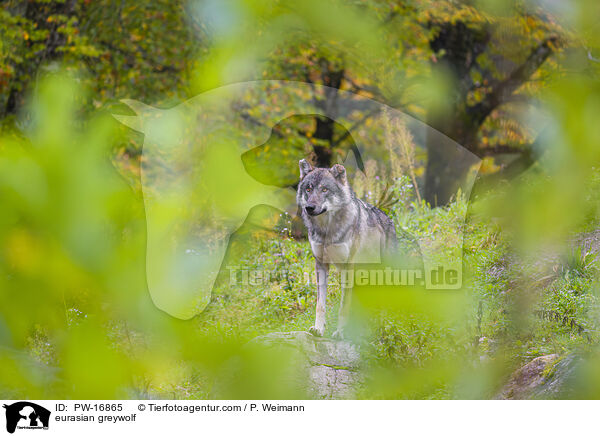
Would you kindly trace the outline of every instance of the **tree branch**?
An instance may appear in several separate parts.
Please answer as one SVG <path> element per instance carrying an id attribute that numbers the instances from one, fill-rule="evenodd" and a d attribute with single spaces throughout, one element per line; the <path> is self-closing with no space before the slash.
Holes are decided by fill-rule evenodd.
<path id="1" fill-rule="evenodd" d="M 406 107 L 399 102 L 390 99 L 386 97 L 383 93 L 377 86 L 373 85 L 359 85 L 351 78 L 345 75 L 345 80 L 352 85 L 352 92 L 357 93 L 362 91 L 371 94 L 371 97 L 364 96 L 366 97 L 389 106 L 394 109 L 402 112 L 410 116 L 415 119 L 422 121 L 422 117 L 411 111 Z"/>
<path id="2" fill-rule="evenodd" d="M 380 107 L 375 107 L 375 108 L 366 113 L 362 118 L 356 121 L 353 125 L 349 127 L 343 135 L 333 141 L 332 146 L 337 146 L 348 137 L 349 137 L 354 130 L 367 121 L 367 119 L 376 114 L 380 111 Z"/>
<path id="3" fill-rule="evenodd" d="M 494 156 L 500 154 L 522 154 L 531 152 L 531 144 L 514 145 L 512 144 L 500 144 L 495 146 L 489 147 L 481 147 L 471 151 L 478 156 L 482 157 L 487 156 Z"/>
<path id="4" fill-rule="evenodd" d="M 502 181 L 506 181 L 510 182 L 515 179 L 531 167 L 534 163 L 540 159 L 544 150 L 540 145 L 543 137 L 544 130 L 538 134 L 534 142 L 530 144 L 522 146 L 520 155 L 499 171 L 489 175 L 479 175 L 476 179 L 471 192 L 471 196 L 483 195 Z"/>
<path id="5" fill-rule="evenodd" d="M 558 37 L 552 36 L 535 48 L 525 61 L 525 62 L 518 67 L 504 80 L 499 82 L 495 85 L 490 93 L 486 95 L 482 101 L 468 108 L 467 112 L 472 118 L 473 123 L 477 126 L 480 126 L 495 108 L 509 100 L 514 92 L 535 73 L 535 72 L 546 60 L 553 52 L 553 45 L 558 42 Z"/>
<path id="6" fill-rule="evenodd" d="M 257 118 L 251 115 L 245 110 L 247 108 L 243 105 L 238 105 L 233 108 L 239 111 L 240 117 L 245 121 L 256 126 L 271 129 L 272 133 L 279 138 L 284 138 L 293 136 L 276 127 L 278 125 L 272 126 L 267 125 Z M 291 129 L 298 135 L 307 138 L 309 137 L 306 132 L 305 132 L 300 129 Z"/>

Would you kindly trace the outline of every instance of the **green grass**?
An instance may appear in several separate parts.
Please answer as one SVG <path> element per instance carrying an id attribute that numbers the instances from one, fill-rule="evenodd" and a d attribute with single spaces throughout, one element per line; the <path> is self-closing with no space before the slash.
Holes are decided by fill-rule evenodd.
<path id="1" fill-rule="evenodd" d="M 448 207 L 432 209 L 413 203 L 396 210 L 396 225 L 419 239 L 424 254 L 442 259 L 463 257 L 464 289 L 444 295 L 418 289 L 412 294 L 390 294 L 389 305 L 385 298 L 379 304 L 362 306 L 358 298 L 353 308 L 352 340 L 359 345 L 369 383 L 357 394 L 361 398 L 478 398 L 491 396 L 511 371 L 535 357 L 551 353 L 565 354 L 590 346 L 590 338 L 596 340 L 598 305 L 598 290 L 595 284 L 595 258 L 576 252 L 566 261 L 559 263 L 550 276 L 533 285 L 523 278 L 532 274 L 528 266 L 520 265 L 509 249 L 509 241 L 496 225 L 472 215 L 463 221 L 467 205 L 460 199 Z M 237 242 L 239 250 L 232 250 L 215 288 L 209 306 L 192 321 L 195 330 L 218 341 L 232 341 L 243 344 L 255 337 L 272 332 L 306 330 L 313 324 L 316 299 L 315 284 L 306 281 L 314 268 L 314 260 L 307 240 L 294 240 L 279 222 L 274 231 L 262 236 L 247 236 Z M 193 360 L 181 356 L 171 359 L 158 353 L 165 370 L 157 372 L 154 367 L 133 380 L 133 389 L 126 395 L 137 397 L 182 398 L 208 398 L 213 394 L 211 372 L 196 366 Z M 123 323 L 117 321 L 107 328 L 110 342 L 134 360 L 141 360 L 152 348 L 152 342 Z M 327 322 L 326 336 L 330 336 L 336 326 L 340 295 L 339 275 L 333 269 L 328 286 Z M 51 365 L 54 358 L 50 342 L 41 329 L 32 334 L 29 344 L 32 355 L 40 362 Z M 460 302 L 450 309 L 422 304 L 449 296 Z M 539 316 L 539 312 L 560 314 L 561 321 Z M 236 267 L 237 282 L 232 281 L 228 267 Z M 243 273 L 255 278 L 249 285 L 242 283 Z M 267 271 L 270 276 L 251 276 L 257 271 Z M 73 322 L 85 315 L 73 312 Z M 464 235 L 463 244 L 459 245 L 461 228 Z"/>

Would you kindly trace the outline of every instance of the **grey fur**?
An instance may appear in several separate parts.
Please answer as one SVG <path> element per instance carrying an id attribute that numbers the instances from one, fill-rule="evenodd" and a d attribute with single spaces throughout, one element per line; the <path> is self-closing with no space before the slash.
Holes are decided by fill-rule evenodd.
<path id="1" fill-rule="evenodd" d="M 308 230 L 309 241 L 316 260 L 317 280 L 317 312 L 315 324 L 309 331 L 318 336 L 323 335 L 325 323 L 325 302 L 329 266 L 332 262 L 340 270 L 351 270 L 354 263 L 378 263 L 382 252 L 396 251 L 397 246 L 396 231 L 392 220 L 381 210 L 357 198 L 347 181 L 346 170 L 342 165 L 336 164 L 331 169 L 323 168 L 314 168 L 304 159 L 298 163 L 300 167 L 300 181 L 297 193 L 297 201 L 302 218 Z M 341 338 L 348 317 L 350 296 L 352 289 L 343 285 L 338 327 L 334 335 Z"/>

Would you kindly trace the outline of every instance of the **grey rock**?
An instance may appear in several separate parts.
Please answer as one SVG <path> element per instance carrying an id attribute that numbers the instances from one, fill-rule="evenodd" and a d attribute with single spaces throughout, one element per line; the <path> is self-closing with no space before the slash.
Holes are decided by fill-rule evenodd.
<path id="1" fill-rule="evenodd" d="M 277 332 L 255 338 L 249 344 L 250 346 L 285 349 L 289 350 L 294 356 L 299 370 L 294 375 L 297 379 L 295 384 L 304 388 L 306 397 L 320 399 L 346 399 L 353 398 L 355 391 L 363 381 L 360 372 L 360 357 L 357 347 L 349 342 L 316 337 L 307 332 L 301 331 L 294 331 L 290 332 Z"/>
<path id="2" fill-rule="evenodd" d="M 498 397 L 500 399 L 526 399 L 531 398 L 536 391 L 547 381 L 547 374 L 550 366 L 559 358 L 557 354 L 542 356 L 536 358 L 513 373 L 508 383 L 502 390 Z"/>
<path id="3" fill-rule="evenodd" d="M 577 390 L 580 365 L 584 362 L 580 356 L 571 354 L 561 358 L 556 354 L 537 357 L 513 373 L 509 381 L 498 395 L 497 399 L 571 399 L 578 398 L 582 393 Z"/>

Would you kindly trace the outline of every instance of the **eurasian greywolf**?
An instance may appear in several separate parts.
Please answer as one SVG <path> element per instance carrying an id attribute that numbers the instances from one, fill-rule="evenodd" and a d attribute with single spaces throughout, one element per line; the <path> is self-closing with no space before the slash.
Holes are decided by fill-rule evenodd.
<path id="1" fill-rule="evenodd" d="M 300 181 L 297 192 L 297 202 L 304 222 L 308 230 L 308 237 L 316 263 L 317 289 L 316 323 L 308 331 L 316 336 L 322 336 L 325 328 L 325 311 L 329 265 L 334 264 L 342 274 L 342 293 L 337 330 L 333 334 L 333 338 L 343 338 L 349 312 L 352 284 L 343 279 L 352 271 L 354 263 L 379 263 L 381 254 L 396 249 L 396 232 L 392 220 L 381 210 L 357 198 L 349 184 L 344 166 L 337 164 L 330 168 L 314 168 L 304 159 L 299 161 L 300 173 Z"/>

